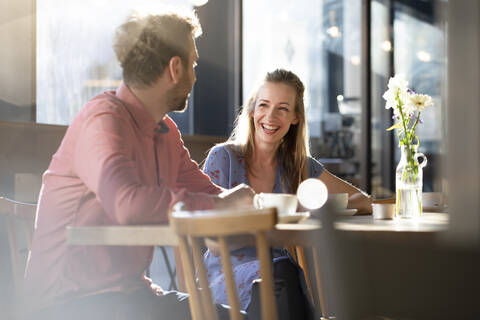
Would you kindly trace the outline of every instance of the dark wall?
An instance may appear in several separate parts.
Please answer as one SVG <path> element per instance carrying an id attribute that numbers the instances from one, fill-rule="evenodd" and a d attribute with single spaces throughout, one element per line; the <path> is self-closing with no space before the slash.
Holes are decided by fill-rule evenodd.
<path id="1" fill-rule="evenodd" d="M 212 0 L 197 10 L 204 34 L 197 41 L 197 46 L 200 56 L 196 70 L 197 80 L 194 89 L 194 113 L 195 133 L 202 135 L 227 136 L 231 130 L 234 118 L 235 109 L 239 103 L 236 99 L 240 91 L 236 84 L 240 75 L 235 69 L 236 57 L 239 52 L 235 53 L 235 41 L 239 41 L 239 30 L 235 26 L 236 17 L 234 10 L 237 1 L 227 0 Z"/>

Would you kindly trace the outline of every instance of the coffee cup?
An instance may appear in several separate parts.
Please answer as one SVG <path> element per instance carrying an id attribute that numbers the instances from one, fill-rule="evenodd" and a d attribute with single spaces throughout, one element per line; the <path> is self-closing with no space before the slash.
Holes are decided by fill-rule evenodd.
<path id="1" fill-rule="evenodd" d="M 295 214 L 297 206 L 297 199 L 296 195 L 289 194 L 269 193 L 260 193 L 255 195 L 253 199 L 255 208 L 259 209 L 268 208 L 276 208 L 278 216 L 283 216 Z"/>
<path id="2" fill-rule="evenodd" d="M 347 209 L 348 203 L 348 193 L 332 193 L 334 194 L 329 194 L 327 200 L 326 205 L 336 211 L 343 211 Z"/>

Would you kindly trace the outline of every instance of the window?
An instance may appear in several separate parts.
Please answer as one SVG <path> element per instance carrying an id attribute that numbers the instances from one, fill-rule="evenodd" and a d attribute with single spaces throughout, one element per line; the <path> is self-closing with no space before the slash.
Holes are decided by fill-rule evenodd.
<path id="1" fill-rule="evenodd" d="M 136 11 L 154 12 L 162 5 L 191 6 L 191 2 L 187 0 L 139 0 L 134 2 L 125 0 L 112 2 L 91 0 L 77 1 L 45 0 L 38 0 L 37 5 L 36 98 L 37 102 L 36 113 L 36 121 L 42 123 L 68 125 L 80 108 L 95 95 L 104 91 L 116 89 L 121 81 L 121 71 L 112 48 L 112 44 L 115 28 L 122 23 L 131 12 Z M 188 119 L 188 114 L 180 117 Z"/>
<path id="2" fill-rule="evenodd" d="M 361 118 L 361 15 L 361 1 L 355 0 L 346 2 L 334 0 L 303 0 L 301 5 L 297 2 L 286 0 L 274 1 L 275 5 L 270 1 L 243 0 L 243 100 L 246 101 L 259 80 L 268 72 L 281 67 L 295 72 L 306 86 L 305 102 L 313 155 L 332 167 L 337 174 L 354 180 L 358 178 Z"/>
<path id="3" fill-rule="evenodd" d="M 372 62 L 372 150 L 373 168 L 372 177 L 373 193 L 379 196 L 389 196 L 394 189 L 394 182 L 393 173 L 400 156 L 397 136 L 384 130 L 391 124 L 391 112 L 384 109 L 385 101 L 381 98 L 391 73 L 403 73 L 409 82 L 409 86 L 415 91 L 432 96 L 435 105 L 422 113 L 422 119 L 425 124 L 417 126 L 417 135 L 421 139 L 420 150 L 428 157 L 428 164 L 424 169 L 424 192 L 439 191 L 443 190 L 442 169 L 442 160 L 445 154 L 446 120 L 445 99 L 446 59 L 445 17 L 442 16 L 441 6 L 435 1 L 424 1 L 420 2 L 401 0 L 376 0 L 372 2 L 371 11 L 372 40 L 371 44 Z"/>

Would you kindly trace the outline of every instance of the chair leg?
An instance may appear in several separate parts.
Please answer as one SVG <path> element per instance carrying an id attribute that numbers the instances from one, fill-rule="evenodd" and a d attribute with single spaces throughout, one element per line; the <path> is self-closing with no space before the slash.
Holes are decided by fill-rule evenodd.
<path id="1" fill-rule="evenodd" d="M 225 276 L 226 283 L 229 302 L 231 310 L 230 311 L 230 316 L 232 320 L 241 320 L 242 318 L 240 311 L 239 301 L 237 292 L 235 279 L 233 273 L 230 257 L 230 252 L 227 244 L 224 237 L 219 237 L 218 239 L 220 250 L 221 255 L 221 259 Z"/>
<path id="2" fill-rule="evenodd" d="M 192 314 L 192 320 L 209 320 L 204 318 L 204 313 L 201 304 L 200 295 L 194 278 L 195 272 L 194 266 L 190 252 L 188 247 L 187 238 L 183 236 L 179 236 L 178 239 L 181 256 L 182 260 L 185 261 L 185 274 L 184 272 L 186 282 L 187 290 L 190 295 L 189 300 L 190 309 Z"/>
<path id="3" fill-rule="evenodd" d="M 178 283 L 178 290 L 181 292 L 187 292 L 187 287 L 185 281 L 185 277 L 182 259 L 181 254 L 179 247 L 173 247 L 174 256 L 175 262 L 175 269 L 177 277 Z"/>
<path id="4" fill-rule="evenodd" d="M 303 247 L 297 246 L 296 249 L 298 260 L 297 262 L 304 272 L 304 274 L 309 294 L 312 300 L 313 301 L 314 301 L 309 271 L 308 273 L 308 267 L 305 255 L 305 252 Z"/>
<path id="5" fill-rule="evenodd" d="M 320 306 L 322 314 L 322 318 L 328 319 L 327 316 L 328 315 L 324 294 L 324 290 L 323 290 L 321 278 L 322 276 L 320 268 L 320 260 L 318 250 L 319 249 L 314 247 L 313 250 L 314 265 L 316 278 L 316 284 L 318 292 Z"/>
<path id="6" fill-rule="evenodd" d="M 216 309 L 213 303 L 213 300 L 208 281 L 206 268 L 203 262 L 203 257 L 201 253 L 201 247 L 198 239 L 193 238 L 191 243 L 192 247 L 192 251 L 195 265 L 197 270 L 201 288 L 200 293 L 202 300 L 202 304 L 206 313 L 206 317 L 210 320 L 218 320 L 218 317 Z"/>
<path id="7" fill-rule="evenodd" d="M 256 234 L 257 244 L 257 255 L 259 259 L 260 263 L 260 274 L 262 281 L 260 286 L 261 296 L 261 301 L 262 319 L 268 319 L 277 320 L 277 311 L 276 307 L 272 273 L 272 260 L 270 252 L 268 243 L 264 232 L 259 232 Z"/>
<path id="8" fill-rule="evenodd" d="M 166 265 L 168 274 L 169 274 L 170 282 L 169 289 L 167 290 L 178 290 L 177 287 L 175 277 L 176 277 L 175 270 L 172 270 L 168 256 L 165 247 L 161 246 L 160 249 L 162 253 L 163 258 Z"/>

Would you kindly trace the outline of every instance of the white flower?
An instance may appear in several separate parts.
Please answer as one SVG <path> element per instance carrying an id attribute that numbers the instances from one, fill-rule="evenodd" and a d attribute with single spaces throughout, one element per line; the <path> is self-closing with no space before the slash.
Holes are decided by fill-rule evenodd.
<path id="1" fill-rule="evenodd" d="M 384 94 L 383 97 L 386 101 L 386 103 L 385 108 L 387 109 L 391 108 L 395 110 L 397 105 L 396 96 L 391 90 L 387 90 Z"/>
<path id="2" fill-rule="evenodd" d="M 408 97 L 408 81 L 405 80 L 405 77 L 402 73 L 390 78 L 388 85 L 388 90 L 384 93 L 383 97 L 386 101 L 385 109 L 393 108 L 395 114 L 398 114 L 397 107 L 398 102 L 396 99 L 397 95 L 401 102 L 405 103 Z"/>
<path id="3" fill-rule="evenodd" d="M 416 95 L 417 94 L 413 93 L 407 92 L 406 96 L 405 97 L 405 102 L 402 108 L 402 110 L 407 117 L 408 118 L 409 118 L 413 115 L 416 110 L 416 106 L 413 104 L 411 102 L 412 97 Z"/>
<path id="4" fill-rule="evenodd" d="M 412 111 L 412 114 L 415 110 L 416 111 L 420 112 L 424 110 L 428 107 L 433 105 L 433 103 L 432 99 L 429 95 L 419 94 L 411 94 L 408 98 L 405 107 Z"/>
<path id="5" fill-rule="evenodd" d="M 388 88 L 394 92 L 396 93 L 399 92 L 405 92 L 407 91 L 408 81 L 406 81 L 405 76 L 402 74 L 398 74 L 389 79 Z"/>

